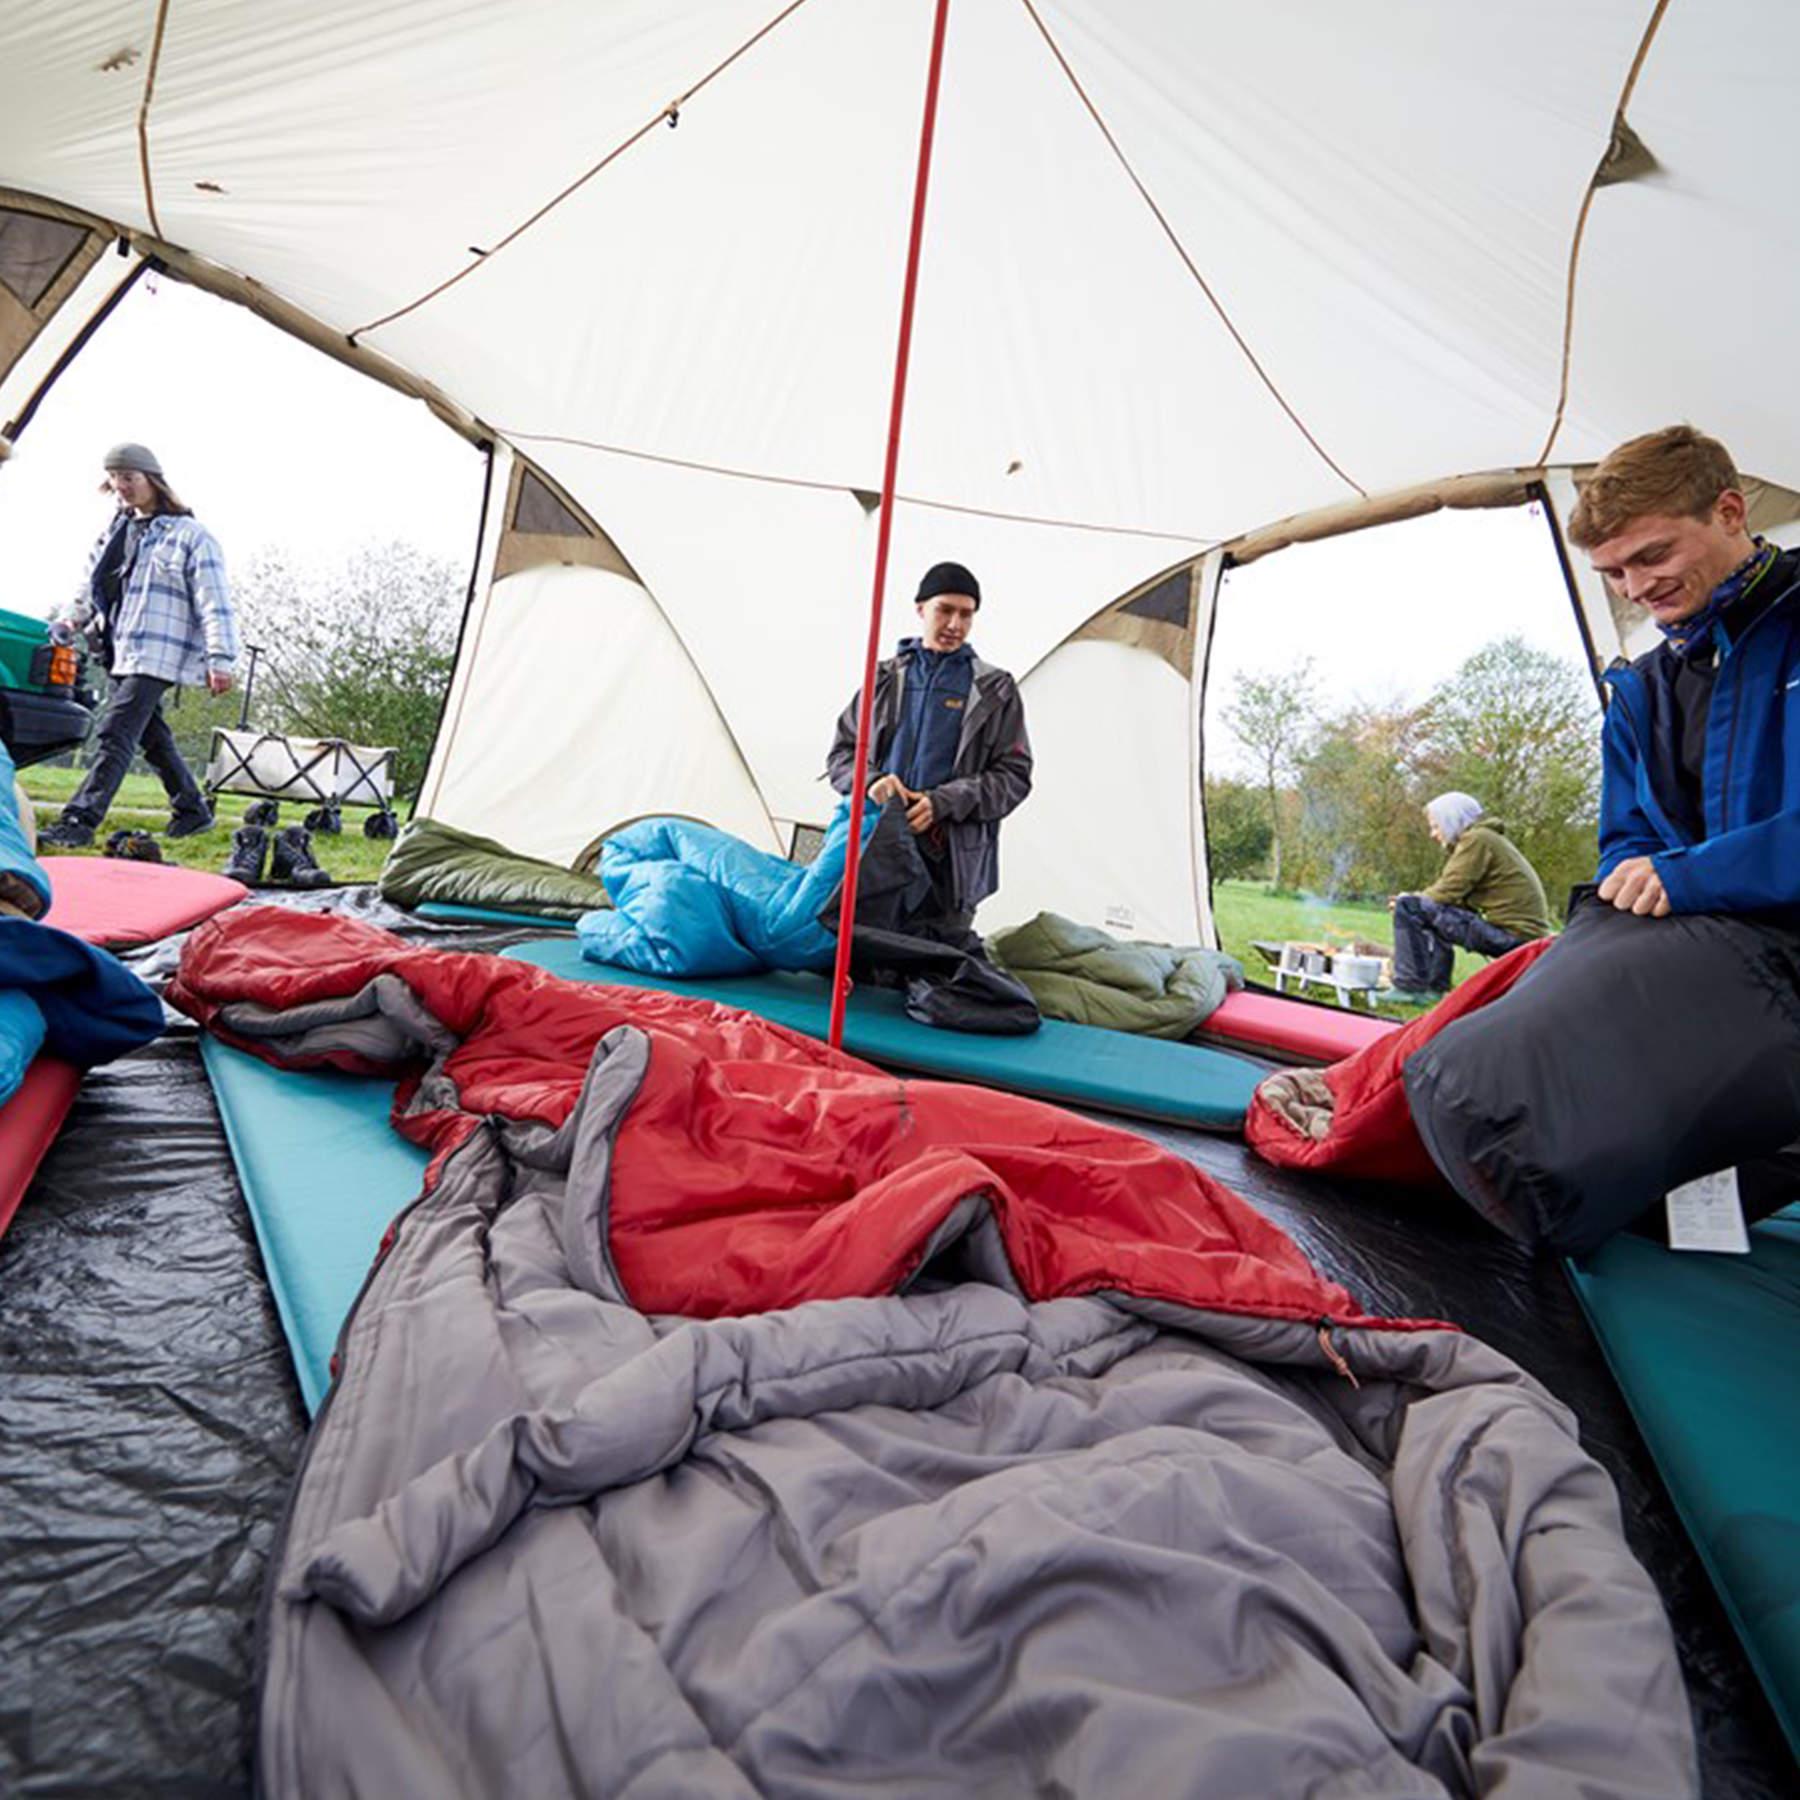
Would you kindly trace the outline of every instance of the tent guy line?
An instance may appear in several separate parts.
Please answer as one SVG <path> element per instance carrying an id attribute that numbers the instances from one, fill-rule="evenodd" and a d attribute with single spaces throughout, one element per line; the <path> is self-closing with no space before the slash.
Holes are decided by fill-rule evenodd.
<path id="1" fill-rule="evenodd" d="M 1363 498 L 1368 498 L 1368 489 L 1351 477 L 1320 443 L 1273 380 L 1206 279 L 1118 141 L 1043 20 L 1033 0 L 1022 0 L 1023 6 L 1120 165 L 1225 328 L 1276 403 L 1315 452 L 1338 477 Z"/>
<path id="2" fill-rule="evenodd" d="M 1615 112 L 1612 132 L 1587 184 L 1572 235 L 1567 274 L 1561 362 L 1558 397 L 1549 433 L 1536 461 L 1547 466 L 1564 421 L 1571 370 L 1576 297 L 1580 255 L 1586 227 L 1595 194 L 1604 183 L 1602 177 L 1621 129 L 1626 126 L 1626 112 L 1651 47 L 1670 0 L 1657 0 L 1623 85 Z"/>
<path id="3" fill-rule="evenodd" d="M 522 431 L 503 426 L 491 426 L 493 433 L 509 442 L 557 444 L 720 477 L 825 493 L 874 497 L 866 486 L 858 482 L 825 480 L 717 464 L 563 434 Z M 1170 531 L 1005 511 L 896 492 L 896 503 L 930 510 L 1020 524 L 1166 542 L 1203 551 L 1223 541 L 1216 533 Z"/>
<path id="4" fill-rule="evenodd" d="M 154 233 L 161 238 L 163 232 L 156 206 L 150 158 L 148 127 L 149 114 L 166 28 L 169 0 L 159 0 L 155 22 L 152 46 L 146 69 L 144 85 L 137 114 L 137 138 L 147 217 Z"/>
<path id="5" fill-rule="evenodd" d="M 631 148 L 648 136 L 660 123 L 676 127 L 682 107 L 797 11 L 806 0 L 793 0 L 704 75 L 657 112 L 608 153 L 486 250 L 480 251 L 462 269 L 408 303 L 346 334 L 354 347 L 361 336 L 403 318 L 445 292 L 482 267 L 499 251 L 509 246 Z"/>

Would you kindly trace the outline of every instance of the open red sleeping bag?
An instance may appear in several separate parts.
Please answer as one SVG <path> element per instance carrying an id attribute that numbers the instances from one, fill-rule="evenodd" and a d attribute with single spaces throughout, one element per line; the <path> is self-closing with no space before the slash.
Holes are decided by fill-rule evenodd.
<path id="1" fill-rule="evenodd" d="M 1295 1068 L 1275 1073 L 1257 1087 L 1245 1123 L 1245 1138 L 1263 1159 L 1279 1166 L 1324 1170 L 1351 1177 L 1437 1186 L 1442 1180 L 1413 1124 L 1401 1075 L 1407 1058 L 1452 1022 L 1506 993 L 1556 939 L 1548 938 L 1529 943 L 1488 964 L 1431 1010 L 1328 1068 Z"/>

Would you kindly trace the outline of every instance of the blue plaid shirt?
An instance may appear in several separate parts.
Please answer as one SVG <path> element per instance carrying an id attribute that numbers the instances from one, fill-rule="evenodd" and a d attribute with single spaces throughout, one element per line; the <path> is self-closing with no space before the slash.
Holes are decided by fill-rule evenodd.
<path id="1" fill-rule="evenodd" d="M 222 553 L 216 539 L 190 515 L 160 514 L 143 521 L 129 569 L 124 574 L 122 601 L 108 619 L 113 648 L 112 673 L 116 676 L 141 675 L 190 686 L 204 685 L 209 671 L 229 672 L 238 658 L 239 638 Z M 87 579 L 73 616 L 78 625 L 88 626 L 98 609 L 93 578 L 118 521 L 116 517 L 98 539 L 88 563 Z"/>

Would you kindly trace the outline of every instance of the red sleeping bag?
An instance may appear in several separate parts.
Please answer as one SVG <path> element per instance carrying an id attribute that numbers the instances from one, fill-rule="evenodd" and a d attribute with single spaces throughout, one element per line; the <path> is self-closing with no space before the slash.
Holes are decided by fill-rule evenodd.
<path id="1" fill-rule="evenodd" d="M 1435 1185 L 1442 1181 L 1412 1122 L 1401 1074 L 1408 1057 L 1453 1021 L 1503 995 L 1556 940 L 1547 938 L 1526 944 L 1487 965 L 1428 1012 L 1328 1068 L 1283 1070 L 1258 1086 L 1245 1121 L 1245 1138 L 1261 1157 L 1278 1166 L 1323 1170 L 1350 1177 Z"/>
<path id="2" fill-rule="evenodd" d="M 392 1122 L 405 1136 L 435 1152 L 433 1170 L 493 1118 L 560 1126 L 574 1113 L 602 1041 L 620 1025 L 644 1035 L 649 1054 L 611 1149 L 605 1250 L 627 1295 L 644 1310 L 713 1318 L 790 1307 L 809 1300 L 895 1292 L 934 1251 L 937 1235 L 967 1199 L 991 1208 L 998 1242 L 1023 1290 L 1035 1299 L 1108 1291 L 1258 1317 L 1406 1329 L 1409 1322 L 1368 1319 L 1347 1292 L 1320 1277 L 1281 1230 L 1191 1164 L 1143 1138 L 1022 1097 L 949 1083 L 901 1079 L 746 1013 L 661 992 L 558 980 L 519 961 L 409 947 L 384 932 L 344 919 L 263 907 L 208 922 L 189 939 L 169 1000 L 228 1042 L 284 1067 L 327 1066 L 400 1078 Z M 330 1031 L 316 1048 L 306 1038 L 327 1016 L 370 1020 L 386 1009 L 432 1021 L 437 1060 L 427 1087 L 421 1053 L 387 1064 Z"/>

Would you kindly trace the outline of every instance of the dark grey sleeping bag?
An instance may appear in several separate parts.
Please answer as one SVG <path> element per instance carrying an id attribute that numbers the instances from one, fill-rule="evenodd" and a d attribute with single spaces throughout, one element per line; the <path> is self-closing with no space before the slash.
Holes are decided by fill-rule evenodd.
<path id="1" fill-rule="evenodd" d="M 1570 1254 L 1588 1251 L 1656 1206 L 1671 1186 L 1736 1166 L 1750 1217 L 1773 1210 L 1795 1196 L 1777 1153 L 1800 1137 L 1800 937 L 1746 917 L 1688 914 L 1653 920 L 1619 912 L 1588 891 L 1580 895 L 1561 938 L 1504 997 L 1455 1021 L 1408 1060 L 1403 1077 L 1413 1120 L 1434 1162 L 1461 1196 L 1514 1238 Z"/>

